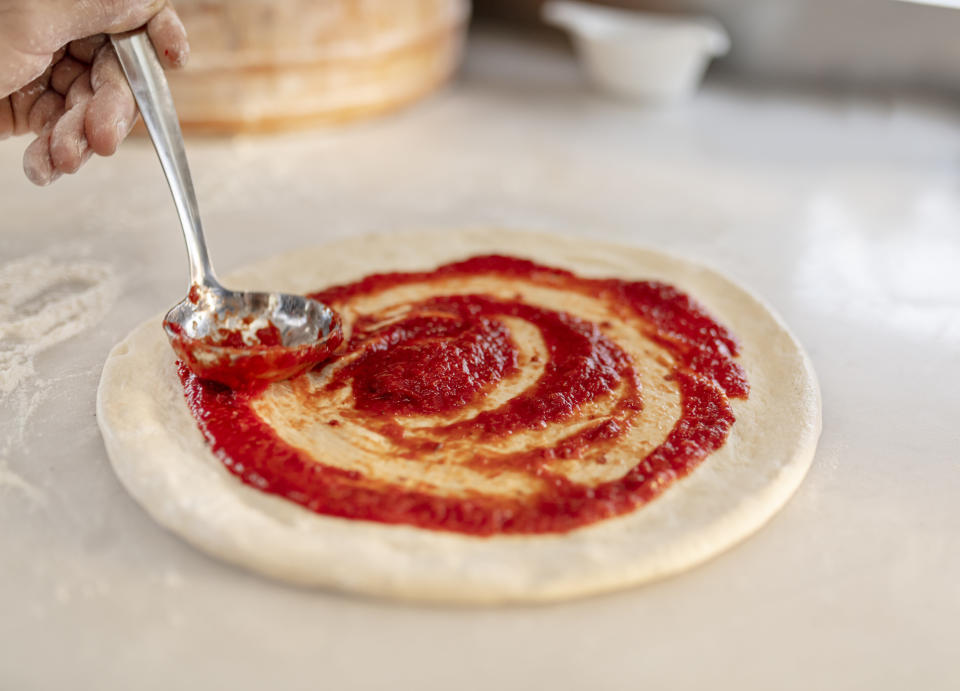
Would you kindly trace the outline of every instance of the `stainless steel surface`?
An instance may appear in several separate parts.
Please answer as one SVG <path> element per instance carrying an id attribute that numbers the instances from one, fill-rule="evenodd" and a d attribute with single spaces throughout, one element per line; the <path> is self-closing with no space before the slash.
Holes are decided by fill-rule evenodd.
<path id="1" fill-rule="evenodd" d="M 284 347 L 302 351 L 329 338 L 335 329 L 335 318 L 331 309 L 319 302 L 302 296 L 274 293 L 257 293 L 227 290 L 216 279 L 206 246 L 198 205 L 174 103 L 162 67 L 144 29 L 110 37 L 131 88 L 161 164 L 176 206 L 187 248 L 192 285 L 200 287 L 199 296 L 184 299 L 168 312 L 163 322 L 169 337 L 185 336 L 196 340 L 192 347 L 194 351 L 207 351 L 216 359 L 222 349 L 207 342 L 222 329 L 242 332 L 247 342 L 255 342 L 254 332 L 268 321 L 280 330 Z"/>

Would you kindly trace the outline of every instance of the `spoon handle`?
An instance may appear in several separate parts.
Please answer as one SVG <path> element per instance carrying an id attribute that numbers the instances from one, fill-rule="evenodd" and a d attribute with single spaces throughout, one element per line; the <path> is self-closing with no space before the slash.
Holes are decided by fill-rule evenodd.
<path id="1" fill-rule="evenodd" d="M 161 164 L 174 200 L 186 243 L 190 265 L 191 283 L 219 288 L 208 254 L 203 234 L 198 205 L 188 164 L 181 130 L 170 90 L 158 58 L 144 28 L 127 33 L 112 35 L 111 41 L 133 93 Z"/>

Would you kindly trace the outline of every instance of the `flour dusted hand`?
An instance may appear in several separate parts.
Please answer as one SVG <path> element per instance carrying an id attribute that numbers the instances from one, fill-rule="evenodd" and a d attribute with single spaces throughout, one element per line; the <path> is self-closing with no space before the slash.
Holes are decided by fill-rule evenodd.
<path id="1" fill-rule="evenodd" d="M 135 103 L 107 35 L 147 25 L 148 33 L 165 68 L 184 65 L 189 53 L 186 32 L 170 3 L 163 0 L 0 0 L 0 139 L 30 133 L 38 135 L 24 153 L 24 172 L 34 184 L 48 185 L 64 173 L 74 173 L 94 153 L 105 156 L 112 155 L 133 126 L 137 116 Z"/>

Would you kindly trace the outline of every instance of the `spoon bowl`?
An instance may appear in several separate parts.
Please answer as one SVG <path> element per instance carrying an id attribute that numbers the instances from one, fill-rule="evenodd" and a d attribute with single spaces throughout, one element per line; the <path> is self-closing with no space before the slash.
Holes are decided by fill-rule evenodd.
<path id="1" fill-rule="evenodd" d="M 198 376 L 216 381 L 235 389 L 248 388 L 260 383 L 289 378 L 328 358 L 343 340 L 339 316 L 325 304 L 302 296 L 278 293 L 232 291 L 219 287 L 193 285 L 187 297 L 171 309 L 164 318 L 163 326 L 173 348 L 182 362 Z"/>

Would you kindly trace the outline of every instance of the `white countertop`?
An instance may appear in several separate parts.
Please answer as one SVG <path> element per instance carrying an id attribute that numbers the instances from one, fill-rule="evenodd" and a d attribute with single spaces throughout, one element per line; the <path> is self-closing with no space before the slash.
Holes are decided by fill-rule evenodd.
<path id="1" fill-rule="evenodd" d="M 809 476 L 787 507 L 753 538 L 700 568 L 652 585 L 555 606 L 467 609 L 412 606 L 286 587 L 211 560 L 155 525 L 124 492 L 109 467 L 94 419 L 95 388 L 107 350 L 137 323 L 169 306 L 186 292 L 186 262 L 172 205 L 148 142 L 130 141 L 113 160 L 95 160 L 80 174 L 40 191 L 23 180 L 19 159 L 25 140 L 0 144 L 0 263 L 34 255 L 106 263 L 125 288 L 109 319 L 35 357 L 35 372 L 0 404 L 0 689 L 460 689 L 954 689 L 960 687 L 960 453 L 960 109 L 928 100 L 765 91 L 712 83 L 686 108 L 641 110 L 596 96 L 584 87 L 567 54 L 486 34 L 473 44 L 461 81 L 446 92 L 397 116 L 333 131 L 254 139 L 192 141 L 190 152 L 213 255 L 222 273 L 262 256 L 356 233 L 469 226 L 512 226 L 652 245 L 708 262 L 747 285 L 777 308 L 808 349 L 819 375 L 824 399 L 824 436 Z"/>

